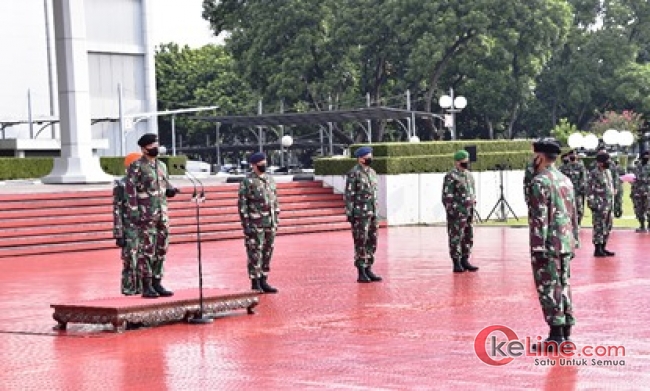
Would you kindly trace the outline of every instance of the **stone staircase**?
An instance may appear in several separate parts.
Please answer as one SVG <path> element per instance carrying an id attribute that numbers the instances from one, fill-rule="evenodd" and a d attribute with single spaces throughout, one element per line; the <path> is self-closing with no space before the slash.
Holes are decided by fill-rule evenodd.
<path id="1" fill-rule="evenodd" d="M 0 194 L 0 258 L 18 256 L 115 248 L 115 241 L 112 237 L 112 191 L 107 188 L 102 190 L 73 191 L 44 191 L 25 194 Z M 345 217 L 343 197 L 318 181 L 301 181 L 277 184 L 281 211 L 278 235 L 319 232 L 350 229 Z M 243 238 L 237 210 L 237 195 L 238 183 L 210 185 L 205 188 L 206 201 L 200 205 L 201 240 L 208 241 Z M 182 192 L 169 201 L 171 228 L 171 244 L 196 242 L 196 205 L 191 201 L 192 187 L 180 186 Z"/>

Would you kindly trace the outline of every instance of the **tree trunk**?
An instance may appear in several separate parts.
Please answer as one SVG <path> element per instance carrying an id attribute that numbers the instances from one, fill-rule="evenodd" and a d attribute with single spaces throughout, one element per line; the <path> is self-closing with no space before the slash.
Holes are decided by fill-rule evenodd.
<path id="1" fill-rule="evenodd" d="M 519 103 L 516 103 L 512 111 L 511 119 L 510 119 L 507 131 L 507 135 L 508 139 L 512 139 L 513 137 L 512 131 L 517 118 L 518 117 Z"/>
<path id="2" fill-rule="evenodd" d="M 494 138 L 494 130 L 492 121 L 486 116 L 485 120 L 488 127 L 489 135 L 489 139 L 493 140 Z"/>

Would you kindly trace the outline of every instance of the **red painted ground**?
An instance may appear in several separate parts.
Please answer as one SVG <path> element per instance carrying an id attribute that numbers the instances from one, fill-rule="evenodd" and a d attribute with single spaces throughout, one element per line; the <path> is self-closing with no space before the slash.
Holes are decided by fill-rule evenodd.
<path id="1" fill-rule="evenodd" d="M 376 271 L 386 279 L 381 283 L 357 284 L 352 262 L 352 240 L 349 232 L 278 237 L 270 282 L 281 290 L 279 294 L 262 296 L 255 316 L 240 310 L 206 325 L 179 324 L 112 334 L 109 329 L 71 324 L 68 332 L 54 333 L 49 305 L 116 295 L 120 286 L 118 250 L 0 260 L 0 390 L 172 390 L 281 389 L 428 390 L 433 389 L 478 390 L 544 389 L 551 390 L 596 389 L 647 389 L 650 385 L 650 268 L 648 260 L 650 236 L 616 230 L 609 246 L 618 253 L 615 258 L 593 259 L 588 230 L 583 233 L 584 247 L 573 264 L 572 279 L 577 321 L 573 338 L 578 346 L 625 346 L 625 357 L 598 357 L 602 360 L 625 360 L 625 366 L 587 365 L 541 366 L 531 357 L 520 357 L 503 366 L 488 366 L 476 358 L 473 341 L 480 330 L 493 325 L 507 325 L 521 338 L 547 334 L 533 286 L 528 254 L 526 229 L 477 228 L 475 263 L 482 268 L 478 273 L 453 275 L 448 257 L 444 227 L 423 228 L 393 228 L 381 230 Z M 210 242 L 203 245 L 205 287 L 247 289 L 243 241 Z M 172 246 L 165 285 L 173 290 L 197 287 L 196 245 Z"/>

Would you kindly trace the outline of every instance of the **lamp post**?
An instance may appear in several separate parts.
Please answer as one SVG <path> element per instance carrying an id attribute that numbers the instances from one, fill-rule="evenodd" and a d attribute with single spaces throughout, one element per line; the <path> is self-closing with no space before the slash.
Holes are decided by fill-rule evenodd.
<path id="1" fill-rule="evenodd" d="M 286 135 L 281 138 L 281 144 L 283 148 L 287 148 L 288 149 L 293 143 L 293 139 L 290 135 Z M 287 173 L 289 172 L 289 168 L 291 161 L 291 153 L 289 149 L 289 161 L 287 164 Z M 282 158 L 284 164 L 284 151 L 282 151 Z"/>
<path id="2" fill-rule="evenodd" d="M 445 126 L 451 128 L 451 139 L 454 140 L 456 139 L 456 127 L 455 114 L 461 111 L 467 106 L 467 101 L 465 97 L 461 96 L 455 97 L 453 88 L 450 88 L 450 95 L 444 95 L 439 98 L 439 105 L 449 113 L 450 113 L 449 122 L 445 119 Z"/>
<path id="3" fill-rule="evenodd" d="M 635 139 L 633 133 L 629 131 L 625 130 L 626 131 L 621 131 L 619 134 L 619 145 L 623 148 L 624 156 L 626 160 L 625 162 L 625 166 L 627 169 L 629 158 L 629 147 L 634 143 Z"/>

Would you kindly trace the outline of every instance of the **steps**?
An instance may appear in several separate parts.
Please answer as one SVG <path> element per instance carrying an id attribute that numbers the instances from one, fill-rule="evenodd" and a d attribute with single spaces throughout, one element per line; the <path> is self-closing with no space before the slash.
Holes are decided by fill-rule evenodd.
<path id="1" fill-rule="evenodd" d="M 0 258 L 30 255 L 115 248 L 115 241 L 112 237 L 113 220 L 112 211 L 112 190 L 103 190 L 55 192 L 46 187 L 42 192 L 35 192 L 24 194 L 0 194 Z M 326 188 L 318 181 L 278 183 L 278 195 L 281 209 L 279 235 L 345 230 L 350 228 L 345 218 L 343 197 Z M 242 239 L 243 235 L 237 209 L 237 194 L 238 184 L 222 184 L 205 187 L 206 199 L 200 208 L 201 226 L 201 240 L 208 241 L 231 239 Z M 192 188 L 181 186 L 181 194 L 169 200 L 171 244 L 196 242 L 196 210 L 191 198 Z"/>

